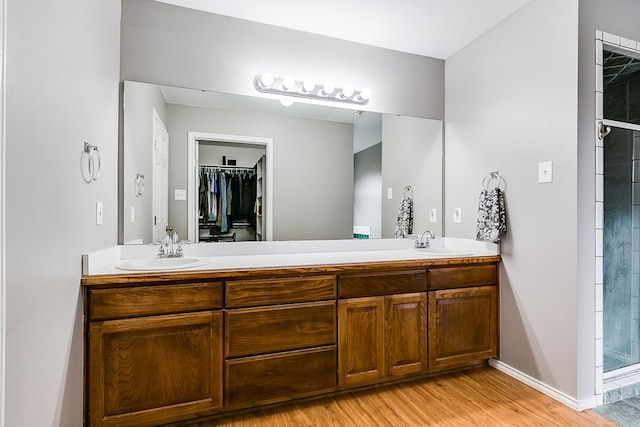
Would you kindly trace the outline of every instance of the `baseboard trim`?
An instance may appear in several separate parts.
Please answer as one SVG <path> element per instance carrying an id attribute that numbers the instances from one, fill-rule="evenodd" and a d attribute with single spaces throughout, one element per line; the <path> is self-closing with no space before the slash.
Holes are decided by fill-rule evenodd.
<path id="1" fill-rule="evenodd" d="M 502 372 L 529 386 L 555 400 L 579 412 L 597 406 L 596 395 L 586 399 L 577 399 L 570 396 L 514 368 L 497 359 L 489 359 L 489 365 Z"/>

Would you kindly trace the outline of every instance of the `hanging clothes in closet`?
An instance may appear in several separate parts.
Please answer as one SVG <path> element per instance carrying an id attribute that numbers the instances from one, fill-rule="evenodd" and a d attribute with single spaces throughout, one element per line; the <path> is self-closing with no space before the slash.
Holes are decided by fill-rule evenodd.
<path id="1" fill-rule="evenodd" d="M 250 168 L 229 168 L 200 166 L 199 181 L 200 185 L 199 196 L 199 217 L 200 223 L 214 225 L 220 228 L 220 232 L 225 233 L 233 226 L 234 221 L 242 220 L 254 226 L 255 220 L 252 222 L 256 191 L 256 179 L 254 170 Z"/>

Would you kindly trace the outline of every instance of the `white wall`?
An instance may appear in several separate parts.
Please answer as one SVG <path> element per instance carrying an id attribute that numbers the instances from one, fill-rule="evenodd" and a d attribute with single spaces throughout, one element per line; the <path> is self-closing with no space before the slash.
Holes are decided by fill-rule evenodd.
<path id="1" fill-rule="evenodd" d="M 411 117 L 405 117 L 383 114 L 382 122 L 382 238 L 394 238 L 398 210 L 404 187 L 410 185 L 412 189 L 414 214 L 413 223 L 413 234 L 420 234 L 429 229 L 437 236 L 442 236 L 442 216 L 441 207 L 443 203 L 442 193 L 443 159 L 443 125 L 441 121 Z M 432 208 L 437 210 L 437 221 L 433 223 L 429 222 L 429 212 Z M 392 199 L 388 199 L 387 190 L 392 188 Z"/>
<path id="2" fill-rule="evenodd" d="M 140 239 L 146 243 L 152 242 L 153 238 L 152 215 L 153 217 L 152 202 L 153 169 L 152 164 L 153 119 L 153 110 L 155 109 L 166 128 L 166 104 L 162 93 L 156 85 L 142 85 L 129 82 L 124 82 L 126 96 L 123 103 L 126 113 L 123 117 L 124 140 L 133 142 L 122 145 L 122 185 L 121 189 L 124 206 L 123 237 L 122 241 L 126 243 Z M 145 176 L 145 191 L 137 198 L 134 190 L 135 178 L 138 173 Z M 132 206 L 135 210 L 134 223 L 130 221 L 130 214 Z"/>
<path id="3" fill-rule="evenodd" d="M 6 366 L 6 426 L 82 426 L 83 306 L 80 291 L 81 255 L 117 243 L 118 104 L 120 0 L 63 0 L 54 2 L 42 0 L 6 0 L 7 8 L 6 87 L 7 91 L 6 128 L 6 249 L 6 305 L 7 309 Z M 102 172 L 98 181 L 88 184 L 83 181 L 80 168 L 80 158 L 84 140 L 98 146 L 102 157 Z M 96 200 L 104 202 L 104 225 L 95 225 Z"/>
<path id="4" fill-rule="evenodd" d="M 210 109 L 173 105 L 169 105 L 167 112 L 167 125 L 170 135 L 169 187 L 171 192 L 176 188 L 187 188 L 187 139 L 189 131 L 269 138 L 273 138 L 273 240 L 324 239 L 343 239 L 352 237 L 353 217 L 353 125 L 342 123 L 287 117 L 271 114 Z M 187 235 L 187 207 L 185 203 L 169 200 L 169 218 L 176 231 L 183 236 Z"/>
<path id="5" fill-rule="evenodd" d="M 122 33 L 122 56 L 121 79 L 255 96 L 260 95 L 253 87 L 253 78 L 266 70 L 278 75 L 309 76 L 320 82 L 327 81 L 348 82 L 357 87 L 371 87 L 373 94 L 366 110 L 442 120 L 444 113 L 444 61 L 253 22 L 182 8 L 149 0 L 123 0 Z"/>
<path id="6" fill-rule="evenodd" d="M 236 166 L 253 168 L 259 159 L 265 154 L 265 150 L 264 146 L 258 147 L 252 147 L 250 144 L 245 147 L 236 147 L 228 143 L 220 143 L 220 145 L 199 143 L 199 153 L 198 157 L 200 165 L 212 165 L 216 166 L 223 165 L 223 155 L 228 160 L 236 160 Z"/>
<path id="7" fill-rule="evenodd" d="M 508 233 L 502 244 L 501 303 L 501 344 L 500 359 L 505 363 L 572 397 L 577 397 L 577 226 L 577 140 L 578 0 L 534 0 L 446 61 L 445 178 L 445 215 L 450 216 L 454 208 L 462 207 L 462 224 L 446 220 L 445 235 L 452 237 L 474 238 L 478 197 L 483 179 L 489 172 L 498 170 L 507 182 L 506 199 L 508 219 Z M 537 184 L 538 164 L 542 161 L 553 161 L 553 184 Z"/>
<path id="8" fill-rule="evenodd" d="M 359 152 L 354 155 L 354 226 L 366 226 L 370 227 L 370 238 L 381 238 L 382 178 L 382 145 L 380 142 L 372 146 Z"/>

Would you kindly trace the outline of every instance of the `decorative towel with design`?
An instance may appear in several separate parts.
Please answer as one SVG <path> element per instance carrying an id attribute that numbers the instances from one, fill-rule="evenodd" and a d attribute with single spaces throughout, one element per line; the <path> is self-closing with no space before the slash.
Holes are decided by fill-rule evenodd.
<path id="1" fill-rule="evenodd" d="M 500 243 L 500 236 L 506 233 L 507 229 L 506 224 L 506 214 L 504 198 L 504 194 L 498 186 L 492 189 L 483 189 L 480 194 L 476 239 L 480 241 L 484 241 L 496 243 Z"/>
<path id="2" fill-rule="evenodd" d="M 409 191 L 403 191 L 402 199 L 398 209 L 395 232 L 395 238 L 404 238 L 411 234 L 413 229 L 413 201 Z"/>

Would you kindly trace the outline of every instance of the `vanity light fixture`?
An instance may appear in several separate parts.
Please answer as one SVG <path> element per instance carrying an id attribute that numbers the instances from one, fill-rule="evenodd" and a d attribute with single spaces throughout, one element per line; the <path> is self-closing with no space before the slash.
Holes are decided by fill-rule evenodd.
<path id="1" fill-rule="evenodd" d="M 282 77 L 274 76 L 272 73 L 266 72 L 255 76 L 254 81 L 254 86 L 256 90 L 265 93 L 328 101 L 365 105 L 369 102 L 372 92 L 370 88 L 355 89 L 350 85 L 345 85 L 341 87 L 337 87 L 333 82 L 329 81 L 322 83 L 317 83 L 313 80 L 309 78 L 302 80 L 298 80 L 289 74 Z"/>

